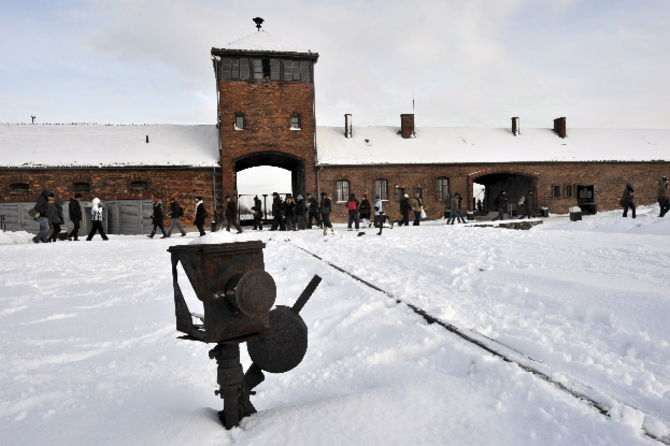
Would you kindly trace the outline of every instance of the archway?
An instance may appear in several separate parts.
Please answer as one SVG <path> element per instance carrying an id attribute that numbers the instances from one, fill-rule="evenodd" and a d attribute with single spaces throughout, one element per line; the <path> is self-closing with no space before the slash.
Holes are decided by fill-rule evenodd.
<path id="1" fill-rule="evenodd" d="M 291 193 L 295 196 L 300 194 L 305 195 L 305 174 L 304 161 L 297 157 L 277 152 L 258 152 L 235 160 L 235 189 L 239 195 L 239 215 L 241 221 L 251 221 L 253 218 L 251 209 L 253 205 L 254 197 L 258 194 L 265 218 L 270 218 L 270 214 L 272 198 L 270 193 L 277 192 L 281 195 Z"/>
<path id="2" fill-rule="evenodd" d="M 481 175 L 473 179 L 473 194 L 478 211 L 481 207 L 481 213 L 485 215 L 494 211 L 494 201 L 501 191 L 505 191 L 508 198 L 508 210 L 511 216 L 517 215 L 517 203 L 520 198 L 530 190 L 536 197 L 536 177 L 526 174 L 511 172 L 496 172 Z M 479 201 L 481 198 L 481 206 Z"/>

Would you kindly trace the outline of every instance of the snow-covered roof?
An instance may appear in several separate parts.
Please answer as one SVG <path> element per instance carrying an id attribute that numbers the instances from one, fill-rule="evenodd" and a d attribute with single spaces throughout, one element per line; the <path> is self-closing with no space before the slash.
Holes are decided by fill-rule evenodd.
<path id="1" fill-rule="evenodd" d="M 105 125 L 81 124 L 44 125 L 0 124 L 0 167 L 34 167 L 51 166 L 74 167 L 106 166 L 110 167 L 133 166 L 177 166 L 210 167 L 219 165 L 218 142 L 218 133 L 215 125 Z M 148 135 L 149 143 L 145 142 Z"/>
<path id="2" fill-rule="evenodd" d="M 318 163 L 322 165 L 335 165 L 463 163 L 568 161 L 635 161 L 670 160 L 670 130 L 604 129 L 568 129 L 568 137 L 562 139 L 550 129 L 523 129 L 520 135 L 514 136 L 509 129 L 469 128 L 416 128 L 416 138 L 403 139 L 399 134 L 399 127 L 354 127 L 352 139 L 345 138 L 343 127 L 317 127 Z"/>
<path id="3" fill-rule="evenodd" d="M 293 45 L 278 38 L 266 31 L 261 29 L 228 44 L 222 49 L 235 50 L 262 51 L 281 52 L 290 52 L 309 53 L 313 51 Z"/>

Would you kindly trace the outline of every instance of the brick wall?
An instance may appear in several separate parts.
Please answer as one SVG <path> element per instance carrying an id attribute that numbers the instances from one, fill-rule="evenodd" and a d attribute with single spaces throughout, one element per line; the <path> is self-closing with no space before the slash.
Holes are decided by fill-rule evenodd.
<path id="1" fill-rule="evenodd" d="M 374 181 L 385 178 L 388 182 L 389 203 L 385 203 L 385 211 L 392 216 L 400 216 L 399 207 L 395 194 L 396 186 L 405 188 L 405 192 L 412 196 L 414 188 L 422 187 L 425 209 L 429 218 L 438 218 L 443 214 L 444 204 L 436 198 L 438 177 L 449 177 L 449 192 L 460 192 L 464 199 L 463 205 L 467 210 L 472 209 L 472 182 L 485 174 L 510 173 L 525 175 L 532 178 L 536 195 L 537 207 L 546 205 L 552 213 L 567 213 L 569 207 L 577 204 L 575 185 L 595 185 L 595 201 L 599 210 L 619 209 L 618 203 L 626 183 L 631 182 L 635 188 L 638 206 L 656 202 L 656 181 L 662 175 L 670 175 L 670 162 L 639 162 L 635 163 L 611 162 L 577 163 L 524 163 L 500 164 L 418 165 L 368 166 L 324 166 L 319 177 L 320 192 L 327 191 L 334 203 L 333 221 L 346 222 L 346 211 L 344 203 L 335 203 L 336 181 L 344 179 L 350 181 L 350 190 L 359 198 L 366 193 L 371 201 L 374 197 Z M 573 198 L 564 197 L 565 185 L 573 185 Z M 561 198 L 553 198 L 552 188 L 555 184 L 561 187 Z"/>
<path id="2" fill-rule="evenodd" d="M 250 154 L 261 152 L 287 154 L 304 160 L 305 174 L 305 187 L 307 191 L 315 189 L 315 142 L 314 85 L 310 83 L 289 83 L 266 81 L 221 81 L 219 85 L 219 105 L 223 193 L 228 195 L 234 191 L 236 182 L 235 160 Z M 236 113 L 244 113 L 245 129 L 237 131 L 234 127 Z M 293 114 L 300 114 L 301 130 L 290 130 L 290 119 Z"/>
<path id="3" fill-rule="evenodd" d="M 202 196 L 209 214 L 213 217 L 213 169 L 157 169 L 146 168 L 134 169 L 8 169 L 0 170 L 0 202 L 35 201 L 43 189 L 54 192 L 58 197 L 68 200 L 75 194 L 73 183 L 78 182 L 91 183 L 91 192 L 80 192 L 84 201 L 97 197 L 103 201 L 114 200 L 130 200 L 158 198 L 162 201 L 166 214 L 170 198 L 174 196 L 185 210 L 184 221 L 190 223 L 195 218 L 194 196 Z M 31 187 L 27 194 L 9 194 L 9 186 L 14 183 L 26 183 Z M 135 181 L 144 181 L 148 183 L 148 189 L 143 191 L 134 191 L 130 185 Z"/>

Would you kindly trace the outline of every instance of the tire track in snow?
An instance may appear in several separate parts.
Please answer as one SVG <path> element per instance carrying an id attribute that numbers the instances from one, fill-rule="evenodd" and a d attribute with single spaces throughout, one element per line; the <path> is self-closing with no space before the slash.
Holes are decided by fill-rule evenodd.
<path id="1" fill-rule="evenodd" d="M 497 357 L 505 362 L 516 365 L 523 370 L 541 379 L 573 397 L 584 402 L 609 419 L 613 419 L 613 414 L 605 405 L 585 393 L 567 386 L 553 378 L 547 373 L 527 364 L 504 353 L 489 345 L 484 341 L 475 337 L 479 336 L 496 343 L 520 355 L 525 359 L 542 363 L 514 348 L 470 329 L 471 334 L 467 334 L 461 329 L 454 325 L 436 318 L 421 308 L 404 300 L 337 265 L 300 246 L 291 243 L 290 239 L 287 239 L 288 244 L 308 254 L 340 272 L 400 303 L 404 304 L 431 324 L 436 323 L 457 336 Z M 670 436 L 662 437 L 651 432 L 643 421 L 641 428 L 643 434 L 651 439 L 670 446 Z M 610 395 L 605 395 L 614 401 L 638 411 L 645 415 L 650 416 L 645 411 Z M 581 384 L 589 390 L 597 390 L 587 384 Z"/>

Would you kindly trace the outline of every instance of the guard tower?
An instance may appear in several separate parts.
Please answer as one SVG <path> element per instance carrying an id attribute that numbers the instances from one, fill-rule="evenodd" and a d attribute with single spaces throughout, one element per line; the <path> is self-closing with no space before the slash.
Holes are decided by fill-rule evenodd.
<path id="1" fill-rule="evenodd" d="M 314 65 L 317 61 L 318 54 L 308 49 L 298 49 L 283 42 L 262 29 L 263 19 L 258 17 L 254 19 L 257 31 L 229 44 L 224 48 L 212 48 L 211 52 L 216 80 L 218 100 L 218 123 L 220 142 L 222 173 L 222 191 L 224 195 L 236 192 L 236 172 L 252 167 L 266 165 L 284 168 L 291 171 L 293 194 L 304 194 L 308 192 L 316 193 L 316 171 L 314 83 Z"/>

